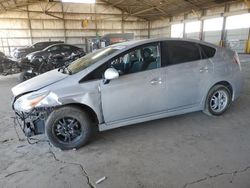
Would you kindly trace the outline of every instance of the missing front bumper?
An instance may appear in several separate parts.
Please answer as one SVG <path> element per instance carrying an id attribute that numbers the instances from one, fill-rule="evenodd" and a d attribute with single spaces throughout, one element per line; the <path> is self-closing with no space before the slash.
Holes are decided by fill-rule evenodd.
<path id="1" fill-rule="evenodd" d="M 23 113 L 15 112 L 16 116 L 14 121 L 15 127 L 19 126 L 26 137 L 31 137 L 37 135 L 44 134 L 45 132 L 45 121 L 47 117 L 47 112 L 40 112 L 34 111 L 31 113 L 27 114 Z"/>

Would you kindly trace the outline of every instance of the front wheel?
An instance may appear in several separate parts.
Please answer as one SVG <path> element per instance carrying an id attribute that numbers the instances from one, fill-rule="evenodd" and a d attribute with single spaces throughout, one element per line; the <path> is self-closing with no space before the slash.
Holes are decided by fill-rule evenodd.
<path id="1" fill-rule="evenodd" d="M 76 148 L 76 149 L 81 147 L 85 145 L 89 139 L 91 134 L 91 122 L 89 118 L 87 113 L 78 108 L 70 106 L 66 106 L 55 110 L 50 114 L 46 122 L 45 129 L 46 134 L 49 139 L 50 142 L 55 146 L 63 150 L 67 150 Z"/>
<path id="2" fill-rule="evenodd" d="M 223 114 L 229 107 L 231 103 L 232 99 L 232 95 L 228 88 L 223 85 L 215 85 L 209 92 L 207 97 L 205 107 L 204 112 L 209 115 L 213 115 L 218 116 Z"/>

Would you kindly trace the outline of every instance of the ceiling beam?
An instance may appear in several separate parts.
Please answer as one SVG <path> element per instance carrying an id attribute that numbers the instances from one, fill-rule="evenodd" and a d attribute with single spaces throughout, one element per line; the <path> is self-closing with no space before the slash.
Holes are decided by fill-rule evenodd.
<path id="1" fill-rule="evenodd" d="M 188 0 L 184 0 L 184 2 L 185 2 L 190 5 L 191 5 L 192 9 L 196 10 L 200 10 L 203 9 L 192 2 L 193 1 Z"/>
<path id="2" fill-rule="evenodd" d="M 155 7 L 151 7 L 146 9 L 130 14 L 132 15 L 130 16 L 133 16 L 144 13 L 145 12 L 151 11 L 151 10 L 155 9 Z"/>
<path id="3" fill-rule="evenodd" d="M 163 5 L 162 4 L 159 6 L 155 6 L 150 3 L 148 3 L 148 2 L 143 0 L 142 2 L 148 5 L 148 6 L 155 7 L 155 9 L 156 9 L 166 16 L 167 18 L 169 15 L 169 14 L 161 8 L 159 8 Z"/>

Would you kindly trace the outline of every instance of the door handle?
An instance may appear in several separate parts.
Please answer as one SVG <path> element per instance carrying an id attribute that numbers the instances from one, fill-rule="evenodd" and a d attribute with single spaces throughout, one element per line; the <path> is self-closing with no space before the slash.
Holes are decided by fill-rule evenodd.
<path id="1" fill-rule="evenodd" d="M 162 79 L 160 78 L 155 78 L 150 81 L 151 85 L 162 84 Z"/>
<path id="2" fill-rule="evenodd" d="M 200 68 L 200 73 L 204 72 L 208 72 L 208 67 L 204 67 Z"/>

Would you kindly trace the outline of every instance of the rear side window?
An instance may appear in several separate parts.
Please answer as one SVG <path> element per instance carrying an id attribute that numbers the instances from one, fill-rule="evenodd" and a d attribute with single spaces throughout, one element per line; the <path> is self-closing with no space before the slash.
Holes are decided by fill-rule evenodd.
<path id="1" fill-rule="evenodd" d="M 201 49 L 202 59 L 206 59 L 211 58 L 215 55 L 216 50 L 214 48 L 204 45 L 200 44 Z"/>
<path id="2" fill-rule="evenodd" d="M 37 48 L 40 48 L 44 46 L 44 44 L 42 43 L 37 43 L 33 45 Z"/>
<path id="3" fill-rule="evenodd" d="M 63 48 L 61 49 L 66 50 L 70 50 L 72 48 L 69 46 L 65 45 L 61 47 Z"/>
<path id="4" fill-rule="evenodd" d="M 166 41 L 167 45 L 168 53 L 168 61 L 170 65 L 173 65 L 187 62 L 199 60 L 201 59 L 201 56 L 199 48 L 197 44 L 191 42 L 181 41 Z"/>

